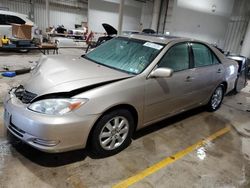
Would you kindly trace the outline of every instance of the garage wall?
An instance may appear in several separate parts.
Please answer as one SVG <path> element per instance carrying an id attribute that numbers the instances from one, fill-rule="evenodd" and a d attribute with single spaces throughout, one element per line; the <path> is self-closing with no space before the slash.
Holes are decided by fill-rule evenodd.
<path id="1" fill-rule="evenodd" d="M 9 8 L 10 11 L 17 12 L 24 14 L 28 14 L 30 10 L 30 5 L 27 0 L 26 2 L 25 0 L 21 2 L 22 1 L 6 0 L 1 0 L 0 3 L 0 7 Z"/>
<path id="2" fill-rule="evenodd" d="M 97 0 L 90 0 L 88 4 L 88 18 L 89 30 L 96 32 L 105 32 L 101 24 L 103 23 L 107 23 L 111 25 L 115 28 L 117 29 L 118 23 L 118 17 L 119 5 L 116 3 L 103 1 Z"/>
<path id="3" fill-rule="evenodd" d="M 77 8 L 76 7 L 51 3 L 50 6 L 50 26 L 55 26 L 62 25 L 62 24 L 67 28 L 74 28 L 75 23 L 80 24 L 84 21 L 85 23 L 87 20 L 87 9 Z M 35 2 L 35 10 L 34 8 L 35 16 L 35 22 L 41 29 L 45 30 L 46 26 L 46 16 L 45 3 L 38 0 L 36 4 Z"/>
<path id="4" fill-rule="evenodd" d="M 63 24 L 66 28 L 74 28 L 74 26 L 77 22 L 77 24 L 81 24 L 82 21 L 87 22 L 87 10 L 80 9 L 78 8 L 62 6 L 53 5 L 51 6 L 50 7 L 50 24 L 56 26 L 59 24 Z"/>
<path id="5" fill-rule="evenodd" d="M 50 24 L 51 26 L 55 26 L 63 24 L 66 28 L 73 28 L 76 23 L 80 24 L 83 21 L 87 21 L 87 7 L 84 7 L 81 5 L 77 8 L 78 5 L 75 4 L 69 5 L 69 1 L 68 4 L 58 3 L 51 3 L 50 6 Z M 21 0 L 1 0 L 0 3 L 0 7 L 5 7 L 9 8 L 10 11 L 22 13 L 28 15 L 30 11 L 30 5 L 29 1 L 25 0 L 19 1 Z M 45 16 L 46 18 L 45 5 L 45 0 L 35 0 L 34 13 L 35 23 L 38 27 L 44 31 L 45 31 L 46 25 L 46 21 Z"/>
<path id="6" fill-rule="evenodd" d="M 146 3 L 143 3 L 142 6 L 142 10 L 141 19 L 142 27 L 145 28 L 151 28 L 152 21 L 153 9 L 154 4 L 153 1 L 146 1 Z"/>
<path id="7" fill-rule="evenodd" d="M 209 1 L 205 0 L 175 0 L 173 8 L 173 15 L 171 15 L 171 20 L 166 24 L 165 28 L 165 32 L 168 31 L 173 35 L 180 36 L 188 37 L 202 40 L 211 43 L 216 44 L 220 47 L 224 46 L 225 35 L 230 18 L 234 2 L 234 0 L 213 0 Z M 215 10 L 213 13 L 212 9 L 215 4 Z"/>
<path id="8" fill-rule="evenodd" d="M 225 39 L 224 50 L 235 54 L 240 54 L 243 42 L 248 25 L 250 18 L 250 4 L 249 0 L 237 0 L 236 2 L 235 0 L 233 11 L 231 15 L 226 34 L 225 35 Z"/>
<path id="9" fill-rule="evenodd" d="M 105 32 L 101 25 L 103 23 L 107 23 L 111 25 L 115 28 L 117 29 L 118 27 L 119 1 L 109 0 L 92 0 L 88 2 L 88 14 L 89 26 L 90 30 L 94 31 L 95 32 Z M 138 31 L 140 28 L 140 24 L 142 7 L 142 3 L 132 0 L 126 0 L 124 9 L 124 13 L 122 30 L 125 31 L 130 30 L 134 30 Z"/>

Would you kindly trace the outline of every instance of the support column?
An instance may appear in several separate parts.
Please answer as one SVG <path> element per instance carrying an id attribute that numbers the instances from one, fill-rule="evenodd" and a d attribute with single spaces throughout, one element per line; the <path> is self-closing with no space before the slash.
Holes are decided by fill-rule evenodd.
<path id="1" fill-rule="evenodd" d="M 152 19 L 151 28 L 152 29 L 155 31 L 157 31 L 157 28 L 159 17 L 160 12 L 161 0 L 154 0 L 153 15 Z"/>
<path id="2" fill-rule="evenodd" d="M 119 13 L 118 28 L 118 34 L 119 36 L 122 32 L 123 17 L 124 5 L 124 1 L 126 0 L 120 0 Z"/>
<path id="3" fill-rule="evenodd" d="M 35 4 L 34 6 L 34 0 L 30 0 L 30 6 L 29 19 L 34 22 L 35 22 L 34 17 L 34 8 Z"/>
<path id="4" fill-rule="evenodd" d="M 49 5 L 49 0 L 46 0 L 46 27 L 47 29 L 50 25 L 50 13 L 49 8 L 50 10 Z"/>
<path id="5" fill-rule="evenodd" d="M 240 55 L 250 58 L 250 20 L 248 24 L 248 25 L 244 39 L 243 44 L 242 46 Z"/>

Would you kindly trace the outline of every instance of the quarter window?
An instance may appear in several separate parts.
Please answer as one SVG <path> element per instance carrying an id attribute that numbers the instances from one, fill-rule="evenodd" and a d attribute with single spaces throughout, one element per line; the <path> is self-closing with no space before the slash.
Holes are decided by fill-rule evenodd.
<path id="1" fill-rule="evenodd" d="M 194 63 L 195 67 L 201 67 L 211 65 L 213 64 L 213 57 L 210 49 L 204 45 L 201 44 L 197 44 L 193 43 L 192 46 L 194 57 Z"/>
<path id="2" fill-rule="evenodd" d="M 184 70 L 189 68 L 189 56 L 188 45 L 185 43 L 181 44 L 178 44 L 170 48 L 160 61 L 158 68 L 159 67 L 164 67 L 173 69 L 175 71 L 179 71 Z"/>

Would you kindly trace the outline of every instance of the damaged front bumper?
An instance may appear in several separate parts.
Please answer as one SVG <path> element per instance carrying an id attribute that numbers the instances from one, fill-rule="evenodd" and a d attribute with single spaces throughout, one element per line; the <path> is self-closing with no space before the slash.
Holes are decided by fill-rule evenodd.
<path id="1" fill-rule="evenodd" d="M 28 105 L 23 103 L 10 92 L 5 98 L 4 103 L 4 124 L 6 127 L 12 134 L 33 147 L 43 151 L 52 153 L 56 152 L 60 152 L 83 148 L 86 146 L 87 140 L 91 129 L 99 115 L 92 115 L 80 116 L 74 112 L 64 115 L 59 116 L 49 115 L 42 114 L 31 111 L 27 109 Z"/>

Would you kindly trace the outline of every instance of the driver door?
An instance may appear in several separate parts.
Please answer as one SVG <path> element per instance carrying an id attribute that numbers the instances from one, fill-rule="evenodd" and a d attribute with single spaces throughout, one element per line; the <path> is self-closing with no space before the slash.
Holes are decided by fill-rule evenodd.
<path id="1" fill-rule="evenodd" d="M 148 78 L 146 81 L 145 96 L 145 100 L 144 123 L 146 124 L 164 117 L 169 115 L 183 110 L 186 108 L 195 104 L 195 99 L 192 98 L 194 86 L 193 81 L 193 71 L 190 67 L 190 52 L 188 43 L 179 43 L 170 48 L 159 62 L 157 66 L 159 68 L 170 68 L 174 70 L 172 77 L 164 78 Z"/>

